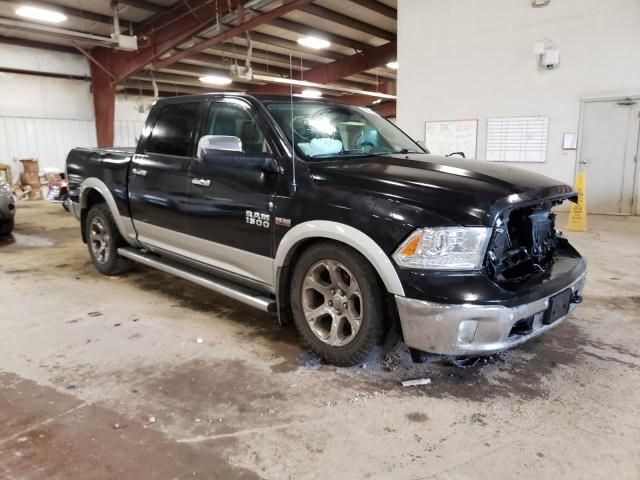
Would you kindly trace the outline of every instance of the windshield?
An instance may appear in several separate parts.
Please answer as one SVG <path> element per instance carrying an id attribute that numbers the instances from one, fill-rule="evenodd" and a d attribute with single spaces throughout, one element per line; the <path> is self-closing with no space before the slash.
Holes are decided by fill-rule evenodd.
<path id="1" fill-rule="evenodd" d="M 421 147 L 390 122 L 367 108 L 362 107 L 314 102 L 295 102 L 293 106 L 289 103 L 267 103 L 267 108 L 291 143 L 292 125 L 296 152 L 307 160 L 331 159 L 336 157 L 365 156 L 393 153 L 426 153 Z M 291 121 L 293 109 L 293 122 Z"/>

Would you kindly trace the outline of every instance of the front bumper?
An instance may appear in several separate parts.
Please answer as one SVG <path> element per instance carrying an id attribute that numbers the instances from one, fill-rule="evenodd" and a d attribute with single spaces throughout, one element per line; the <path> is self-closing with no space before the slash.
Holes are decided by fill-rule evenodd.
<path id="1" fill-rule="evenodd" d="M 513 306 L 466 304 L 444 304 L 395 296 L 405 342 L 409 347 L 426 352 L 445 355 L 487 355 L 519 345 L 549 330 L 559 324 L 565 316 L 548 325 L 543 324 L 544 315 L 549 306 L 549 299 L 568 288 L 572 289 L 572 298 L 577 298 L 584 286 L 587 272 L 583 272 L 577 279 L 554 292 L 538 300 Z M 518 334 L 518 321 L 531 322 L 524 334 Z M 570 311 L 574 309 L 576 304 L 571 304 Z"/>

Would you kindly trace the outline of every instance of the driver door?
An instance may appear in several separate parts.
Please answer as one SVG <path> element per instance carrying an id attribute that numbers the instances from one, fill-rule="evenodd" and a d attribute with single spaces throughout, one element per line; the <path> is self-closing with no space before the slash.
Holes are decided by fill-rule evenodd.
<path id="1" fill-rule="evenodd" d="M 196 259 L 210 266 L 269 286 L 273 284 L 272 236 L 273 230 L 273 202 L 279 175 L 269 174 L 247 163 L 245 168 L 242 163 L 243 153 L 246 157 L 271 153 L 271 148 L 250 105 L 240 98 L 221 98 L 210 101 L 198 137 L 213 135 L 239 139 L 241 151 L 236 154 L 239 161 L 232 165 L 225 161 L 216 162 L 215 156 L 208 155 L 206 160 L 200 156 L 192 161 L 188 172 L 189 182 L 189 207 L 187 211 L 187 229 L 193 240 L 192 251 L 197 255 Z"/>

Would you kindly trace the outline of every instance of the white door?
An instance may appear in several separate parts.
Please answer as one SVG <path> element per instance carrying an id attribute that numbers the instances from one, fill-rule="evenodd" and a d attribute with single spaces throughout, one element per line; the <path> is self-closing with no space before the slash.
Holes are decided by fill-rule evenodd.
<path id="1" fill-rule="evenodd" d="M 586 173 L 586 191 L 587 209 L 588 213 L 611 214 L 631 214 L 633 206 L 640 125 L 640 100 L 627 100 L 614 101 L 590 101 L 584 103 L 582 140 L 579 155 L 579 170 Z"/>

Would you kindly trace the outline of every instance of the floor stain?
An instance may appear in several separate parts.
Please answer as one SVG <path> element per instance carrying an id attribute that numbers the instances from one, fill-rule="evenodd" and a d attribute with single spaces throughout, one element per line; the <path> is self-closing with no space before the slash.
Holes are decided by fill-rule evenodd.
<path id="1" fill-rule="evenodd" d="M 257 480 L 261 478 L 257 473 L 228 464 L 224 453 L 235 445 L 233 439 L 209 443 L 206 447 L 179 443 L 166 437 L 159 429 L 149 427 L 148 423 L 125 417 L 117 412 L 94 404 L 83 404 L 71 395 L 61 393 L 52 388 L 14 377 L 18 384 L 12 387 L 0 387 L 0 443 L 0 466 L 12 478 L 43 478 L 59 480 L 84 480 L 88 478 L 116 478 L 121 480 L 189 478 L 202 479 Z M 127 427 L 114 429 L 115 424 Z"/>
<path id="2" fill-rule="evenodd" d="M 419 423 L 423 423 L 428 422 L 429 418 L 426 414 L 419 412 L 411 412 L 407 414 L 406 413 L 406 417 L 410 422 Z"/>

